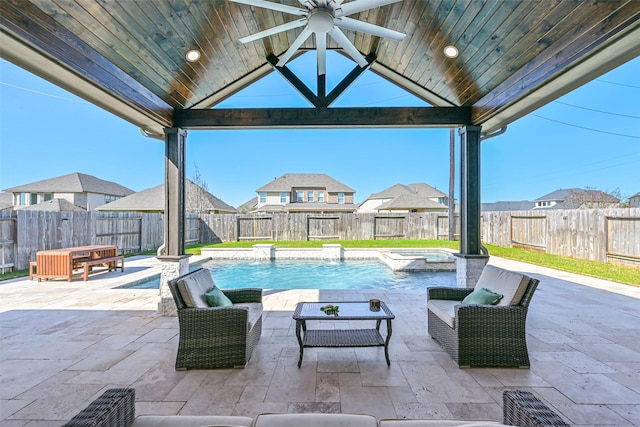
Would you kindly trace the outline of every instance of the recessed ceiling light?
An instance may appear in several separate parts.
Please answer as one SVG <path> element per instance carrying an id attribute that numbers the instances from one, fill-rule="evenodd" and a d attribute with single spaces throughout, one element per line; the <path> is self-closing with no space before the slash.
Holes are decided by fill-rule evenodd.
<path id="1" fill-rule="evenodd" d="M 188 50 L 185 56 L 186 60 L 190 62 L 195 62 L 199 60 L 201 56 L 201 54 L 199 50 L 195 49 Z"/>
<path id="2" fill-rule="evenodd" d="M 458 49 L 454 46 L 453 45 L 449 45 L 444 48 L 444 55 L 450 58 L 455 58 L 457 57 L 459 53 Z"/>

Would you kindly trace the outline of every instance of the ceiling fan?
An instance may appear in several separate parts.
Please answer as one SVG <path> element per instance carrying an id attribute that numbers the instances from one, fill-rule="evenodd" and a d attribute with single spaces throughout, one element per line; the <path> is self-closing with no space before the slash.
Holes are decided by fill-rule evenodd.
<path id="1" fill-rule="evenodd" d="M 299 19 L 241 38 L 241 43 L 246 43 L 275 34 L 304 26 L 304 29 L 278 61 L 277 66 L 284 66 L 311 35 L 315 34 L 317 57 L 318 76 L 326 74 L 326 57 L 327 35 L 337 42 L 360 67 L 364 67 L 369 64 L 365 58 L 350 41 L 341 29 L 353 30 L 399 41 L 404 38 L 405 34 L 383 27 L 347 17 L 347 16 L 370 9 L 398 2 L 403 0 L 353 0 L 345 3 L 341 0 L 298 0 L 303 7 L 297 7 L 264 0 L 229 0 L 235 2 L 278 11 L 299 16 Z"/>

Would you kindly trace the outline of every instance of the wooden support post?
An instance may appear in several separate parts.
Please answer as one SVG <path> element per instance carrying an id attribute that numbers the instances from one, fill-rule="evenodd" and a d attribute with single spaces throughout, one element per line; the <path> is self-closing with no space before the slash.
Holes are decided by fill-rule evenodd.
<path id="1" fill-rule="evenodd" d="M 460 129 L 461 142 L 460 159 L 461 188 L 460 195 L 460 218 L 461 222 L 460 239 L 460 253 L 463 255 L 481 255 L 480 219 L 481 206 L 480 185 L 480 173 L 481 169 L 480 154 L 480 138 L 481 126 L 465 126 Z"/>
<path id="2" fill-rule="evenodd" d="M 165 128 L 165 135 L 166 152 L 165 157 L 165 201 L 164 224 L 164 235 L 165 239 L 164 246 L 164 255 L 174 257 L 184 255 L 185 250 L 185 149 L 187 132 L 183 129 L 179 128 Z"/>

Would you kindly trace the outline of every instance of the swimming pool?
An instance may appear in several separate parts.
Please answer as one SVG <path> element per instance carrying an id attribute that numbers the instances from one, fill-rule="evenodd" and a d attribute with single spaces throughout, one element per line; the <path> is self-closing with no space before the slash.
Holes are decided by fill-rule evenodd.
<path id="1" fill-rule="evenodd" d="M 394 272 L 377 260 L 355 260 L 336 262 L 317 260 L 285 260 L 256 262 L 231 260 L 216 260 L 202 264 L 202 267 L 209 269 L 217 286 L 223 289 L 254 287 L 265 289 L 374 289 L 397 290 L 423 290 L 432 286 L 456 286 L 456 272 L 413 271 L 409 272 Z M 147 281 L 122 287 L 141 289 L 157 289 L 159 285 L 159 277 Z"/>

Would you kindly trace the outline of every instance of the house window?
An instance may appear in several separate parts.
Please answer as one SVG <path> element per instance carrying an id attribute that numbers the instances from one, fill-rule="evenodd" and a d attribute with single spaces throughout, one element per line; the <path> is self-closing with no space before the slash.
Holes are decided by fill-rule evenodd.
<path id="1" fill-rule="evenodd" d="M 280 195 L 280 202 L 281 204 L 285 204 L 287 201 L 287 193 L 285 192 L 281 192 Z"/>
<path id="2" fill-rule="evenodd" d="M 296 194 L 296 201 L 299 202 L 303 202 L 304 200 L 304 192 L 302 191 L 297 191 Z"/>
<path id="3" fill-rule="evenodd" d="M 308 191 L 307 196 L 307 201 L 309 202 L 313 202 L 314 200 L 314 195 L 313 191 Z"/>
<path id="4" fill-rule="evenodd" d="M 27 195 L 27 193 L 19 193 L 19 205 L 26 205 Z"/>
<path id="5" fill-rule="evenodd" d="M 340 204 L 344 204 L 344 193 L 338 193 L 338 203 Z"/>
<path id="6" fill-rule="evenodd" d="M 45 193 L 43 195 L 44 197 L 44 201 L 48 201 L 53 199 L 53 194 L 51 193 Z"/>
<path id="7" fill-rule="evenodd" d="M 105 203 L 109 203 L 118 199 L 119 197 L 111 195 L 105 195 Z"/>
<path id="8" fill-rule="evenodd" d="M 31 193 L 30 196 L 30 204 L 33 205 L 37 204 L 38 202 L 37 197 L 37 193 Z"/>
<path id="9" fill-rule="evenodd" d="M 264 204 L 266 201 L 267 197 L 266 192 L 260 192 L 259 195 L 259 202 Z"/>
<path id="10" fill-rule="evenodd" d="M 318 194 L 318 202 L 324 202 L 324 193 L 323 191 L 319 191 Z"/>

